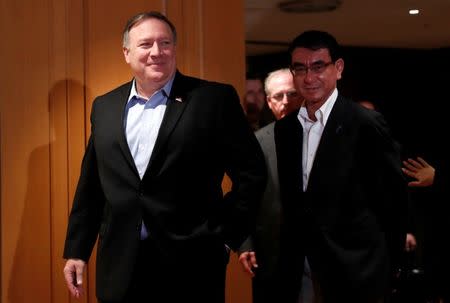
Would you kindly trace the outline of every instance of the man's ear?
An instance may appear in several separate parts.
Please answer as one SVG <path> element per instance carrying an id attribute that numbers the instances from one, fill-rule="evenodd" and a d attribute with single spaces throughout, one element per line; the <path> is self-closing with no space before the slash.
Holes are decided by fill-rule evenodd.
<path id="1" fill-rule="evenodd" d="M 344 70 L 344 60 L 342 58 L 338 58 L 340 59 L 336 60 L 335 65 L 337 72 L 337 78 L 338 80 L 341 79 L 343 70 Z"/>
<path id="2" fill-rule="evenodd" d="M 128 64 L 130 63 L 129 60 L 129 49 L 125 47 L 123 47 L 123 52 L 125 59 L 125 60 Z"/>

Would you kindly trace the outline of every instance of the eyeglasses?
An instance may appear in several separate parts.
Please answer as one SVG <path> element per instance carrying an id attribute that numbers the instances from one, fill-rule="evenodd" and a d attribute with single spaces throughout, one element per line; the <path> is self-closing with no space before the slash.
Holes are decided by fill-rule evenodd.
<path id="1" fill-rule="evenodd" d="M 326 62 L 319 61 L 314 63 L 309 66 L 303 65 L 304 64 L 295 63 L 290 67 L 291 71 L 292 72 L 294 76 L 306 76 L 308 72 L 309 71 L 317 75 L 323 73 L 329 65 L 334 64 L 334 61 Z"/>
<path id="2" fill-rule="evenodd" d="M 295 98 L 296 98 L 299 96 L 297 92 L 295 91 L 289 91 L 287 92 L 280 92 L 275 94 L 271 96 L 271 98 L 278 102 L 281 102 L 284 98 L 285 95 L 288 100 Z"/>

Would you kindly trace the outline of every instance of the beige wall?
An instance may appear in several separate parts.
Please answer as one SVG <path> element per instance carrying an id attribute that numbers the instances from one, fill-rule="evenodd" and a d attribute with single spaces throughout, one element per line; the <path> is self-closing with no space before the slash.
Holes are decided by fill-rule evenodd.
<path id="1" fill-rule="evenodd" d="M 0 25 L 2 72 L 0 76 L 0 147 L 1 175 L 0 242 L 1 302 L 8 303 L 34 302 L 57 303 L 72 302 L 64 285 L 62 271 L 64 262 L 61 258 L 67 220 L 89 129 L 89 112 L 93 97 L 109 90 L 131 77 L 121 53 L 121 30 L 126 20 L 135 13 L 148 10 L 159 10 L 167 14 L 179 30 L 178 59 L 180 71 L 194 76 L 231 83 L 242 93 L 244 81 L 244 47 L 243 0 L 216 1 L 212 0 L 132 0 L 99 0 L 91 1 L 69 0 L 1 0 Z M 242 274 L 234 255 L 228 273 L 227 302 L 250 302 L 250 280 Z M 87 294 L 81 302 L 95 302 L 92 259 L 86 280 Z M 226 181 L 223 186 L 230 188 Z"/>

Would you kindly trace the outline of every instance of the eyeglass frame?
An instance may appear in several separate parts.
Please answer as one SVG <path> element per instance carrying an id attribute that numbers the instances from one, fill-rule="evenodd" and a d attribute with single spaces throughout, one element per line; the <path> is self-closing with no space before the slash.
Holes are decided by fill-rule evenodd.
<path id="1" fill-rule="evenodd" d="M 308 66 L 305 65 L 300 63 L 295 63 L 289 67 L 290 70 L 294 77 L 295 76 L 301 76 L 299 75 L 306 76 L 308 73 L 308 71 L 316 75 L 322 74 L 326 69 L 329 66 L 336 63 L 337 62 L 332 60 L 328 62 L 319 61 L 315 62 Z M 304 68 L 300 71 L 299 69 L 300 67 Z"/>
<path id="2" fill-rule="evenodd" d="M 293 90 L 294 91 L 279 92 L 275 94 L 267 96 L 272 100 L 272 99 L 276 102 L 282 102 L 285 96 L 289 100 L 300 97 L 297 91 Z"/>

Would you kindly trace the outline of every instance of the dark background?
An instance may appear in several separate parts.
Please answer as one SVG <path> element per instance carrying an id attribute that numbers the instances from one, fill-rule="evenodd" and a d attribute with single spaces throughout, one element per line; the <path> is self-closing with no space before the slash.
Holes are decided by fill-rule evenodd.
<path id="1" fill-rule="evenodd" d="M 442 167 L 450 167 L 449 133 L 450 71 L 450 48 L 427 50 L 383 48 L 343 47 L 343 57 L 345 65 L 342 79 L 338 83 L 339 93 L 354 100 L 366 99 L 373 102 L 386 119 L 391 128 L 393 135 L 403 147 L 403 158 L 421 156 L 436 169 L 437 174 Z M 435 228 L 432 232 L 428 226 L 433 226 L 436 221 L 449 221 L 439 216 L 446 213 L 444 205 L 449 203 L 445 197 L 441 198 L 429 194 L 426 189 L 411 189 L 412 204 L 410 212 L 411 216 L 411 222 L 410 230 L 415 234 L 418 241 L 418 248 L 410 260 L 412 267 L 423 268 L 424 262 L 423 253 L 429 243 L 447 241 L 441 237 L 448 238 L 449 226 L 440 227 L 437 234 Z M 287 52 L 267 55 L 247 56 L 247 72 L 265 76 L 269 72 L 289 65 L 290 57 Z M 433 257 L 430 252 L 428 259 Z"/>
<path id="2" fill-rule="evenodd" d="M 439 153 L 448 140 L 448 112 L 450 99 L 448 89 L 450 85 L 450 48 L 430 50 L 350 47 L 343 47 L 343 57 L 345 65 L 342 79 L 338 83 L 339 93 L 354 100 L 366 99 L 372 101 L 380 112 L 385 116 L 396 138 L 404 148 L 405 156 L 421 155 L 430 159 L 435 153 Z M 290 57 L 288 53 L 275 53 L 275 54 L 247 56 L 247 72 L 265 76 L 269 72 L 282 67 L 288 67 Z"/>

